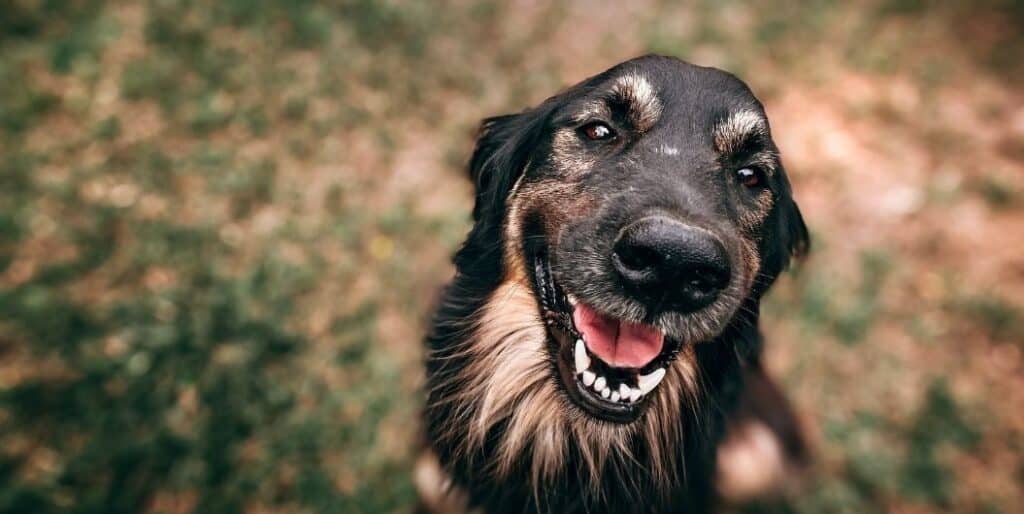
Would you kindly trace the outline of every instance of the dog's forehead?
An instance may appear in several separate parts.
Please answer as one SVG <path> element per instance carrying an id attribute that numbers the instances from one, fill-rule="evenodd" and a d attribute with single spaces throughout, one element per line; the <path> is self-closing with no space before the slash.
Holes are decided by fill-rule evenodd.
<path id="1" fill-rule="evenodd" d="M 674 59 L 658 58 L 642 58 L 612 69 L 607 78 L 595 90 L 596 97 L 623 104 L 639 132 L 647 132 L 656 127 L 662 135 L 689 135 L 711 143 L 715 151 L 723 153 L 734 150 L 749 138 L 769 135 L 768 124 L 762 106 L 745 83 L 733 75 L 717 69 L 697 66 Z"/>
<path id="2" fill-rule="evenodd" d="M 621 67 L 614 68 L 607 86 L 611 88 L 637 86 L 641 90 L 647 90 L 666 107 L 673 107 L 696 113 L 704 112 L 711 113 L 732 110 L 759 104 L 748 86 L 736 76 L 719 69 L 694 65 L 677 59 L 667 58 L 643 58 L 633 61 L 628 61 Z"/>

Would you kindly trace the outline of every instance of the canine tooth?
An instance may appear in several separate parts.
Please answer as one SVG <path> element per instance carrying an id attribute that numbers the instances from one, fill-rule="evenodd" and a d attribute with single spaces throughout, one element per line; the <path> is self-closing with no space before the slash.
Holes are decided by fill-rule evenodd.
<path id="1" fill-rule="evenodd" d="M 665 368 L 660 368 L 646 375 L 642 375 L 638 377 L 638 386 L 642 394 L 646 395 L 657 386 L 664 377 L 666 373 Z"/>
<path id="2" fill-rule="evenodd" d="M 599 392 L 606 388 L 606 379 L 603 377 L 597 377 L 597 378 L 593 385 L 594 389 Z"/>
<path id="3" fill-rule="evenodd" d="M 591 362 L 589 356 L 587 355 L 584 343 L 582 339 L 577 339 L 575 344 L 574 355 L 576 373 L 582 373 L 589 368 Z"/>
<path id="4" fill-rule="evenodd" d="M 611 393 L 610 396 L 611 401 L 616 402 L 618 402 L 620 398 L 620 393 L 616 391 Z"/>
<path id="5" fill-rule="evenodd" d="M 631 402 L 636 402 L 643 397 L 644 393 L 639 389 L 631 389 L 631 394 L 629 398 Z"/>
<path id="6" fill-rule="evenodd" d="M 566 296 L 568 301 L 570 305 L 575 306 L 578 304 L 578 300 L 575 296 L 571 294 L 567 294 Z"/>
<path id="7" fill-rule="evenodd" d="M 605 387 L 605 388 L 601 390 L 601 396 L 606 399 L 610 397 L 611 393 L 609 388 Z"/>
<path id="8" fill-rule="evenodd" d="M 632 393 L 632 388 L 625 384 L 620 384 L 618 392 L 621 398 L 626 399 L 630 397 Z"/>
<path id="9" fill-rule="evenodd" d="M 584 384 L 589 387 L 594 383 L 596 378 L 596 374 L 591 371 L 587 370 L 582 372 L 582 380 Z"/>

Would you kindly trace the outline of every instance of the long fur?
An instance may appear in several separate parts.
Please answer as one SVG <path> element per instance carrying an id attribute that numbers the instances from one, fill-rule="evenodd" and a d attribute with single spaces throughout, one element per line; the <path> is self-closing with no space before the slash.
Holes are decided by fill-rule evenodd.
<path id="1" fill-rule="evenodd" d="M 476 188 L 473 228 L 454 259 L 458 272 L 444 294 L 427 341 L 427 402 L 424 415 L 428 452 L 440 465 L 455 494 L 483 512 L 665 512 L 684 505 L 702 513 L 711 504 L 716 439 L 721 437 L 725 418 L 742 390 L 742 362 L 758 353 L 762 343 L 757 327 L 760 297 L 792 256 L 806 250 L 808 235 L 785 182 L 782 200 L 766 207 L 763 222 L 773 232 L 744 251 L 759 272 L 746 277 L 744 286 L 726 294 L 750 293 L 733 313 L 717 312 L 721 325 L 704 328 L 718 336 L 704 344 L 686 345 L 651 400 L 649 410 L 634 424 L 614 424 L 598 421 L 574 408 L 556 381 L 557 372 L 545 352 L 547 335 L 519 248 L 525 238 L 517 215 L 525 193 L 518 188 L 523 175 L 541 155 L 558 150 L 542 145 L 551 115 L 573 93 L 565 92 L 524 113 L 485 119 L 468 169 Z M 641 102 L 642 122 L 648 123 L 662 111 L 649 82 L 632 74 L 616 83 L 616 94 Z M 620 70 L 614 68 L 575 87 L 583 92 Z M 728 126 L 735 130 L 752 128 L 748 119 Z"/>

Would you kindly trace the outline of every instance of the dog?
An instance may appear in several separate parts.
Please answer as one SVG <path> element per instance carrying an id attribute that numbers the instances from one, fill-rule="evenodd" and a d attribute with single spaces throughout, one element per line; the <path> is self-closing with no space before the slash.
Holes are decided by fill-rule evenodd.
<path id="1" fill-rule="evenodd" d="M 457 272 L 443 294 L 426 341 L 426 399 L 423 414 L 425 445 L 414 472 L 422 512 L 541 513 L 710 512 L 720 504 L 730 476 L 749 477 L 760 459 L 790 460 L 805 453 L 792 410 L 759 364 L 763 340 L 758 330 L 759 300 L 794 257 L 805 254 L 810 240 L 771 134 L 763 106 L 744 83 L 730 73 L 652 54 L 627 61 L 581 82 L 519 114 L 484 119 L 468 168 L 475 187 L 473 226 L 453 260 Z M 733 470 L 719 460 L 736 458 L 729 452 L 742 454 Z"/>

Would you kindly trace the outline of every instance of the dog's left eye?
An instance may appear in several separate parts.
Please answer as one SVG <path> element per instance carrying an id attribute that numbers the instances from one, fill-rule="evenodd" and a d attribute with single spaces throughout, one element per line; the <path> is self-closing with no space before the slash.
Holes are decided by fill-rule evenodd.
<path id="1" fill-rule="evenodd" d="M 735 172 L 738 181 L 744 186 L 751 188 L 759 187 L 763 182 L 763 173 L 759 168 L 749 167 L 739 169 Z"/>
<path id="2" fill-rule="evenodd" d="M 608 140 L 615 137 L 615 133 L 609 126 L 602 122 L 593 122 L 583 126 L 580 130 L 588 140 L 595 141 Z"/>

